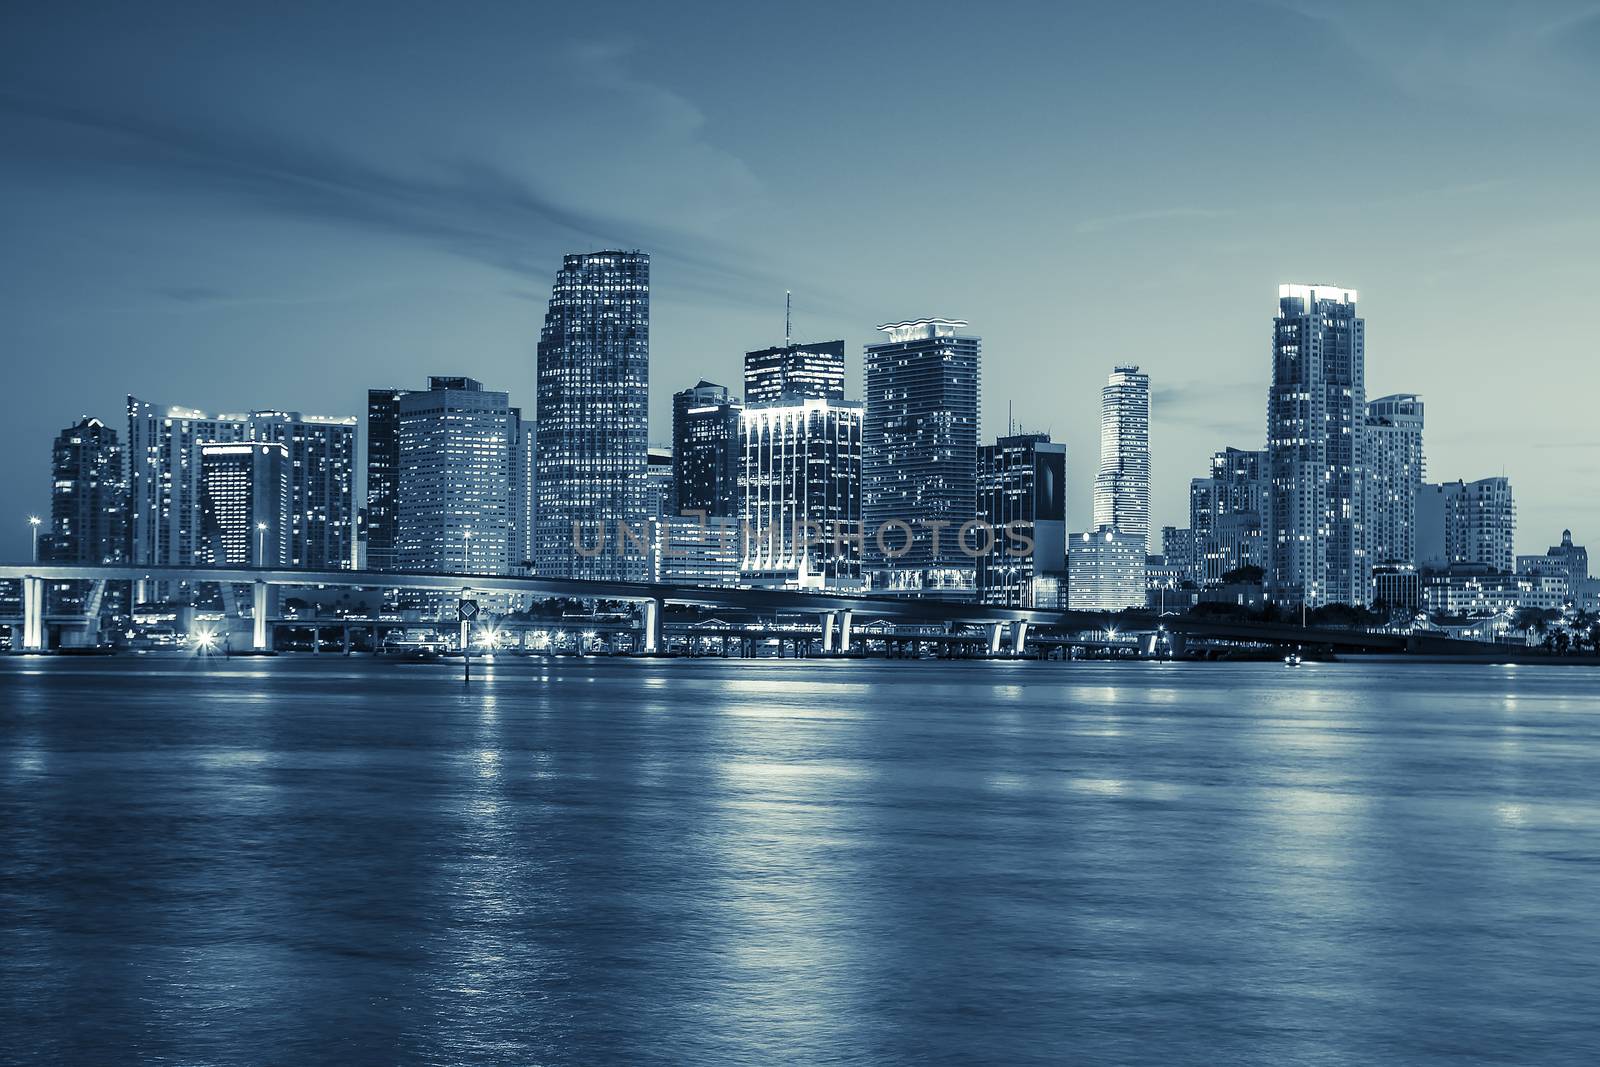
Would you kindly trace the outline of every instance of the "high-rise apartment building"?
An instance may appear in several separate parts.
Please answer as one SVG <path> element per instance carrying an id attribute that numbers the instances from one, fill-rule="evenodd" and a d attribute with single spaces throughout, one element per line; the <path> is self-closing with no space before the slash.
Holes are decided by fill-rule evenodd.
<path id="1" fill-rule="evenodd" d="M 1057 610 L 1066 608 L 1067 578 L 1066 490 L 1067 486 L 1066 445 L 1052 443 L 1047 433 L 1025 433 L 999 437 L 995 444 L 980 447 L 978 458 L 978 514 L 992 532 L 992 538 L 976 560 L 977 590 L 980 603 Z M 968 546 L 976 550 L 985 546 L 973 535 Z"/>
<path id="2" fill-rule="evenodd" d="M 1417 496 L 1416 511 L 1416 546 L 1418 567 L 1436 570 L 1458 563 L 1479 564 L 1501 573 L 1513 573 L 1516 560 L 1514 548 L 1515 508 L 1511 484 L 1507 477 L 1484 478 L 1470 483 L 1461 481 L 1422 485 Z"/>
<path id="3" fill-rule="evenodd" d="M 399 434 L 399 400 L 408 391 L 397 389 L 369 389 L 368 393 L 366 453 L 366 569 L 384 571 L 397 569 L 396 541 L 398 528 Z"/>
<path id="4" fill-rule="evenodd" d="M 40 545 L 40 558 L 63 563 L 104 564 L 123 562 L 127 553 L 126 496 L 123 452 L 117 432 L 97 419 L 85 416 L 77 423 L 59 432 L 52 449 L 52 486 L 50 531 Z"/>
<path id="5" fill-rule="evenodd" d="M 1190 480 L 1190 528 L 1194 543 L 1194 564 L 1199 584 L 1217 585 L 1226 574 L 1248 565 L 1265 569 L 1267 561 L 1265 527 L 1270 485 L 1268 453 L 1261 451 L 1228 448 L 1212 455 L 1210 476 Z"/>
<path id="6" fill-rule="evenodd" d="M 970 599 L 975 596 L 976 570 L 973 560 L 958 548 L 956 535 L 960 526 L 973 517 L 976 501 L 976 464 L 980 398 L 980 338 L 962 333 L 966 321 L 930 318 L 881 325 L 888 339 L 865 349 L 866 408 L 864 430 L 863 505 L 868 563 L 875 589 L 891 594 Z M 893 523 L 905 526 L 886 529 L 892 552 L 885 552 L 876 534 Z"/>
<path id="7" fill-rule="evenodd" d="M 673 395 L 673 484 L 670 514 L 677 515 L 687 511 L 701 511 L 710 516 L 728 517 L 736 514 L 738 505 L 740 403 L 725 387 L 703 380 L 696 385 Z"/>
<path id="8" fill-rule="evenodd" d="M 518 424 L 505 392 L 488 391 L 471 378 L 431 376 L 428 389 L 405 393 L 399 400 L 396 565 L 406 571 L 497 575 L 509 573 L 515 533 L 515 481 Z"/>
<path id="9" fill-rule="evenodd" d="M 1395 394 L 1368 402 L 1363 440 L 1365 531 L 1368 546 L 1366 556 L 1370 567 L 1385 564 L 1416 564 L 1416 498 L 1424 477 L 1423 431 L 1425 406 L 1415 394 Z"/>
<path id="10" fill-rule="evenodd" d="M 292 460 L 289 446 L 278 442 L 236 442 L 199 445 L 199 494 L 201 517 L 196 563 L 220 566 L 280 567 L 290 565 L 296 528 L 293 515 Z"/>
<path id="11" fill-rule="evenodd" d="M 643 532 L 648 510 L 646 499 L 649 363 L 649 256 L 639 251 L 609 251 L 567 255 L 555 280 L 538 347 L 535 569 L 541 576 L 643 581 L 648 568 L 648 551 L 640 551 L 619 535 L 619 522 Z M 576 543 L 593 544 L 597 536 L 605 537 L 605 549 L 594 556 L 579 552 Z"/>
<path id="12" fill-rule="evenodd" d="M 246 441 L 281 443 L 288 450 L 291 488 L 289 546 L 284 566 L 323 570 L 351 569 L 355 564 L 356 526 L 354 498 L 355 439 L 358 421 L 355 417 L 306 416 L 296 412 L 261 410 L 244 415 L 224 415 L 220 419 L 244 424 Z"/>
<path id="13" fill-rule="evenodd" d="M 1103 527 L 1096 530 L 1072 535 L 1068 559 L 1069 587 L 1068 607 L 1075 611 L 1113 611 L 1146 605 L 1146 555 L 1144 543 L 1138 535 Z"/>
<path id="14" fill-rule="evenodd" d="M 1097 527 L 1109 527 L 1141 538 L 1148 545 L 1149 529 L 1151 469 L 1149 442 L 1150 379 L 1134 365 L 1119 365 L 1114 369 L 1102 391 L 1100 465 L 1094 488 L 1094 522 Z"/>
<path id="15" fill-rule="evenodd" d="M 1362 460 L 1366 410 L 1364 386 L 1364 321 L 1357 314 L 1357 291 L 1337 286 L 1286 284 L 1279 289 L 1279 312 L 1274 321 L 1272 381 L 1269 396 L 1267 430 L 1270 476 L 1266 594 L 1279 605 L 1366 604 L 1370 577 L 1365 554 Z"/>

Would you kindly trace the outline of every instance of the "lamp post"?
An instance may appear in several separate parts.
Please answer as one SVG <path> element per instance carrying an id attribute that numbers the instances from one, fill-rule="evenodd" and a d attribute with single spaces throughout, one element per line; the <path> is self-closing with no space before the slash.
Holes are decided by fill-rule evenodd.
<path id="1" fill-rule="evenodd" d="M 34 562 L 38 562 L 38 547 L 39 529 L 42 523 L 42 519 L 38 516 L 34 515 L 29 515 L 28 520 L 32 534 L 32 557 Z"/>
<path id="2" fill-rule="evenodd" d="M 257 561 L 257 567 L 264 567 L 264 542 L 265 534 L 268 528 L 268 524 L 263 521 L 256 524 L 258 546 Z"/>

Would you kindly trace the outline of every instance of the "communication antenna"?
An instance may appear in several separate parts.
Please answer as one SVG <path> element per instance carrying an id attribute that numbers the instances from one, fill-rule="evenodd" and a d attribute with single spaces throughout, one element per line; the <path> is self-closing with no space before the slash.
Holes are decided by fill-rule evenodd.
<path id="1" fill-rule="evenodd" d="M 786 291 L 785 308 L 785 348 L 791 346 L 791 295 L 790 291 Z"/>

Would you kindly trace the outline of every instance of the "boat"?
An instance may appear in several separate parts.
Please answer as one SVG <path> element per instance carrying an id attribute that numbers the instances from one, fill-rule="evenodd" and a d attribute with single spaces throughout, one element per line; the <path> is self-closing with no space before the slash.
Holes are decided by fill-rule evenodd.
<path id="1" fill-rule="evenodd" d="M 1299 650 L 1297 650 L 1286 655 L 1283 661 L 1286 666 L 1300 666 L 1303 660 Z"/>

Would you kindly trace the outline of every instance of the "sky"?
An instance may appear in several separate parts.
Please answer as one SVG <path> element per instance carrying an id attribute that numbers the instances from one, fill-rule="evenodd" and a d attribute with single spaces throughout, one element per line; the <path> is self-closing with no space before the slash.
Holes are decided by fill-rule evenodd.
<path id="1" fill-rule="evenodd" d="M 784 292 L 792 289 L 797 339 L 845 339 L 858 399 L 862 350 L 879 323 L 924 316 L 964 318 L 983 339 L 982 430 L 1046 430 L 1069 447 L 1069 523 L 1086 527 L 1098 454 L 1099 390 L 1114 363 L 1137 363 L 1152 377 L 1153 524 L 1187 525 L 1187 486 L 1221 447 L 1262 448 L 1276 286 L 1293 280 L 1356 287 L 1367 326 L 1367 394 L 1421 393 L 1429 480 L 1510 475 L 1519 507 L 1518 551 L 1543 551 L 1565 528 L 1600 544 L 1600 345 L 1593 327 L 1600 275 L 1600 3 L 1566 2 L 897 3 L 725 4 L 474 2 L 105 3 L 15 0 L 0 9 L 0 345 L 9 384 L 0 434 L 0 557 L 26 559 L 29 511 L 48 514 L 50 441 L 84 413 L 126 431 L 125 395 L 222 412 L 269 408 L 361 415 L 367 387 L 421 386 L 428 374 L 469 374 L 533 410 L 536 336 L 562 253 L 623 246 L 652 253 L 651 440 L 670 441 L 670 394 L 702 377 L 739 387 L 743 352 L 782 341 Z"/>

